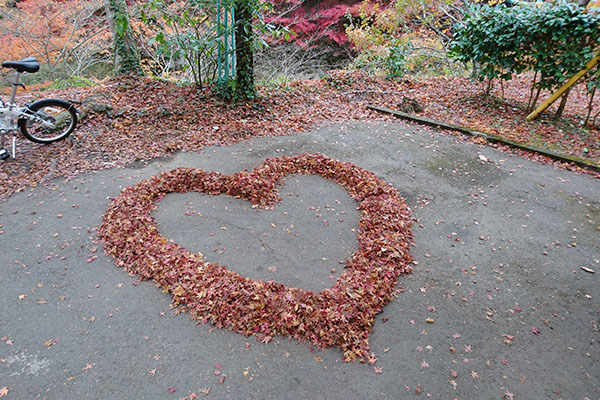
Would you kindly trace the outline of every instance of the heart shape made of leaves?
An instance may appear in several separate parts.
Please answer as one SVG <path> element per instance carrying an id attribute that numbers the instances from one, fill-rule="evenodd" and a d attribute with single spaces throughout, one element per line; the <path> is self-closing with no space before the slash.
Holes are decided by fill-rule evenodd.
<path id="1" fill-rule="evenodd" d="M 190 168 L 180 168 L 161 173 L 124 189 L 119 196 L 112 200 L 99 231 L 106 252 L 116 258 L 115 264 L 156 283 L 173 294 L 174 304 L 193 315 L 196 320 L 247 335 L 255 335 L 267 343 L 274 335 L 289 336 L 301 340 L 307 340 L 318 347 L 337 346 L 343 350 L 346 362 L 364 357 L 369 358 L 369 336 L 377 314 L 394 296 L 398 275 L 412 271 L 409 250 L 411 239 L 410 209 L 397 191 L 370 172 L 353 165 L 315 154 L 269 158 L 249 172 L 244 171 L 229 175 Z M 204 262 L 201 254 L 192 253 L 162 236 L 151 214 L 161 199 L 169 193 L 194 191 L 213 195 L 226 194 L 248 200 L 254 205 L 272 209 L 280 199 L 276 189 L 286 175 L 315 174 L 338 183 L 358 202 L 361 213 L 357 236 L 358 248 L 345 263 L 345 269 L 332 287 L 319 292 L 288 287 L 276 282 L 249 279 L 220 265 Z"/>

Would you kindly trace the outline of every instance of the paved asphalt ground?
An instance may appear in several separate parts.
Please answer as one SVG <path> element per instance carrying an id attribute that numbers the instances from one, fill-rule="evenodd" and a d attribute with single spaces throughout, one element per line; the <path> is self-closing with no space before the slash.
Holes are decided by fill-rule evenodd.
<path id="1" fill-rule="evenodd" d="M 262 138 L 227 147 L 215 147 L 131 167 L 52 181 L 13 196 L 0 205 L 0 386 L 10 389 L 5 399 L 179 399 L 194 393 L 200 398 L 230 399 L 578 399 L 600 400 L 600 182 L 591 178 L 532 162 L 404 123 L 361 123 L 326 127 L 307 133 L 278 138 Z M 197 325 L 184 314 L 174 315 L 169 295 L 116 267 L 96 240 L 96 230 L 110 201 L 124 187 L 164 170 L 186 165 L 229 173 L 254 167 L 267 157 L 315 151 L 368 169 L 398 189 L 411 207 L 414 218 L 415 274 L 400 277 L 398 297 L 378 316 L 370 342 L 379 359 L 375 365 L 343 362 L 338 348 L 315 351 L 309 345 L 278 337 L 268 344 L 206 325 Z M 271 211 L 258 211 L 241 200 L 190 193 L 165 197 L 154 215 L 164 236 L 254 279 L 275 279 L 286 284 L 316 290 L 330 286 L 341 270 L 343 260 L 356 249 L 355 231 L 359 217 L 355 203 L 344 190 L 318 176 L 290 177 L 280 190 L 284 201 Z"/>

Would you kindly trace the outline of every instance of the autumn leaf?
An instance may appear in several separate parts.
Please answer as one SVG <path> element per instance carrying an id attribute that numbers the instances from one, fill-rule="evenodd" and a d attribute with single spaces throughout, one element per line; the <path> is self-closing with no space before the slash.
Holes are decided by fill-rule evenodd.
<path id="1" fill-rule="evenodd" d="M 270 336 L 264 336 L 261 340 L 261 342 L 267 344 L 265 343 L 269 343 L 272 339 L 272 337 Z"/>
<path id="2" fill-rule="evenodd" d="M 415 393 L 418 395 L 422 392 L 421 385 L 422 384 L 418 383 L 416 389 L 415 388 Z"/>
<path id="3" fill-rule="evenodd" d="M 513 341 L 516 338 L 512 335 L 506 334 L 502 334 L 502 337 L 504 337 L 504 339 L 503 341 L 505 344 L 512 345 Z"/>
<path id="4" fill-rule="evenodd" d="M 506 400 L 514 400 L 514 394 L 511 392 L 507 390 L 508 391 L 505 391 L 503 395 Z"/>
<path id="5" fill-rule="evenodd" d="M 0 398 L 6 396 L 9 392 L 9 391 L 8 387 L 3 387 L 1 388 L 0 389 Z"/>

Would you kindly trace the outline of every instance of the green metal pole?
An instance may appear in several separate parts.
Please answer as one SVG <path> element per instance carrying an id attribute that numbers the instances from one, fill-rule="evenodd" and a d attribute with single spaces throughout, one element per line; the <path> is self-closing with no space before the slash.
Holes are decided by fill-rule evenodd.
<path id="1" fill-rule="evenodd" d="M 235 46 L 235 29 L 232 27 L 231 38 L 232 48 L 231 55 L 232 71 L 232 75 L 235 76 L 236 64 L 235 66 L 236 57 L 235 53 L 236 49 Z M 232 26 L 235 24 L 235 18 L 234 7 L 232 4 L 231 9 L 231 14 Z"/>
<path id="2" fill-rule="evenodd" d="M 217 66 L 218 68 L 218 85 L 221 86 L 222 84 L 222 66 L 221 64 L 222 52 L 220 40 L 219 39 L 218 48 Z M 217 0 L 216 4 L 217 20 L 217 35 L 220 39 L 221 33 L 221 20 L 220 16 L 221 12 L 220 2 L 221 1 Z"/>
<path id="3" fill-rule="evenodd" d="M 227 8 L 224 8 L 224 27 L 225 31 L 224 38 L 224 49 L 225 55 L 224 72 L 225 82 L 228 83 L 229 81 L 229 46 L 228 41 L 229 37 L 228 26 L 229 28 L 228 19 L 228 13 L 229 15 Z"/>

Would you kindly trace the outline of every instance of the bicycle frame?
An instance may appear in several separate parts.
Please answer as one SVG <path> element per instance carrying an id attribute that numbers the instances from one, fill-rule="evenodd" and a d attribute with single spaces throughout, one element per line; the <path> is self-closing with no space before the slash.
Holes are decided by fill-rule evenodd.
<path id="1" fill-rule="evenodd" d="M 17 88 L 20 86 L 24 87 L 24 85 L 19 82 L 21 73 L 16 70 L 14 80 L 12 84 L 10 97 L 8 103 L 5 103 L 0 97 L 0 149 L 4 149 L 5 141 L 5 136 L 11 133 L 13 134 L 12 147 L 12 158 L 15 159 L 16 147 L 16 137 L 19 130 L 17 123 L 18 120 L 23 118 L 28 119 L 35 120 L 45 126 L 52 128 L 53 124 L 43 120 L 35 115 L 28 112 L 28 106 L 23 107 L 19 106 L 15 103 Z"/>

